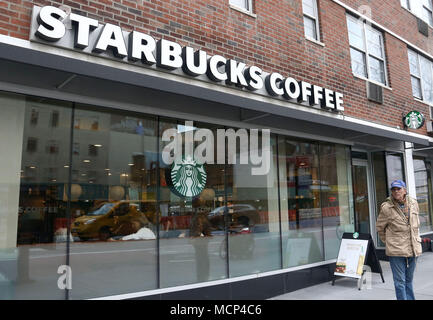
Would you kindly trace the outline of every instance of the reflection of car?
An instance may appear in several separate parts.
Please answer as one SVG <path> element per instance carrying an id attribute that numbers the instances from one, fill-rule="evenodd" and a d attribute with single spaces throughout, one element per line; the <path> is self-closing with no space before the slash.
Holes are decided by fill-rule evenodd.
<path id="1" fill-rule="evenodd" d="M 256 226 L 260 221 L 260 214 L 254 206 L 246 204 L 227 205 L 228 226 L 228 230 L 230 237 L 230 258 L 252 258 L 254 252 L 255 244 L 254 238 L 252 233 L 256 231 Z M 224 215 L 226 207 L 222 206 L 215 209 L 208 214 L 209 219 L 213 227 L 218 230 L 224 230 Z M 227 252 L 227 243 L 225 237 L 220 246 L 220 257 L 226 260 Z"/>
<path id="2" fill-rule="evenodd" d="M 134 220 L 138 220 L 146 224 L 148 223 L 148 220 L 144 214 L 140 211 L 137 203 L 126 201 L 122 201 L 118 202 L 104 203 L 94 210 L 85 215 L 78 218 L 72 223 L 71 230 L 73 236 L 77 236 L 82 240 L 87 240 L 93 238 L 98 238 L 101 240 L 106 240 L 113 235 L 113 228 L 126 222 L 130 222 Z"/>
<path id="3" fill-rule="evenodd" d="M 260 222 L 260 216 L 258 211 L 252 205 L 244 204 L 237 204 L 233 205 L 228 205 L 227 208 L 228 220 L 230 224 L 230 229 L 234 228 L 245 227 L 252 227 Z M 213 227 L 220 230 L 224 230 L 224 217 L 225 207 L 223 206 L 215 209 L 208 214 L 209 219 Z"/>

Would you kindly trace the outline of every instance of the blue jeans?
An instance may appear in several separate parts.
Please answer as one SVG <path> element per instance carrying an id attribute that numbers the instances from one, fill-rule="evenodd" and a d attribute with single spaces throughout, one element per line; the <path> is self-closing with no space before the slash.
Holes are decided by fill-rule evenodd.
<path id="1" fill-rule="evenodd" d="M 413 279 L 416 263 L 416 257 L 398 257 L 390 256 L 389 259 L 393 277 L 394 284 L 396 295 L 397 300 L 415 300 L 413 289 Z"/>

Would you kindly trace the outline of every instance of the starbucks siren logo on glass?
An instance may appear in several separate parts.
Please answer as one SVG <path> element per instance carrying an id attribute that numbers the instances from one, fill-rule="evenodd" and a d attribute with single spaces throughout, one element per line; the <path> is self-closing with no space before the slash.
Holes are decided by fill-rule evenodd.
<path id="1" fill-rule="evenodd" d="M 183 196 L 188 197 L 194 197 L 200 194 L 205 187 L 207 175 L 202 164 L 197 163 L 192 157 L 188 156 L 180 162 L 174 162 L 171 169 L 171 178 L 173 187 L 177 192 Z"/>

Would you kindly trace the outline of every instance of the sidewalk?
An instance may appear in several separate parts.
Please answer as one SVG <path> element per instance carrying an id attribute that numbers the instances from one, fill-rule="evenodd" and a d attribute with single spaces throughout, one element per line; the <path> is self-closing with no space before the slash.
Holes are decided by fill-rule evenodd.
<path id="1" fill-rule="evenodd" d="M 363 287 L 361 291 L 357 289 L 357 279 L 342 277 L 338 277 L 333 287 L 331 281 L 278 296 L 268 299 L 271 300 L 395 300 L 395 294 L 391 271 L 389 262 L 385 261 L 380 261 L 383 272 L 385 283 L 382 282 L 380 274 L 372 273 L 371 282 L 371 288 Z M 418 259 L 414 277 L 414 283 L 415 298 L 418 300 L 433 300 L 433 252 L 424 252 Z"/>

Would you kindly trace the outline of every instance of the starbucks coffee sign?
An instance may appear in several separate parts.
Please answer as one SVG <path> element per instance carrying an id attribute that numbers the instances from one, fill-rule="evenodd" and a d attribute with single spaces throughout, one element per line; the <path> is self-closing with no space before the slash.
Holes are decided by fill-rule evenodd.
<path id="1" fill-rule="evenodd" d="M 422 127 L 424 123 L 425 120 L 424 115 L 417 111 L 410 111 L 403 119 L 404 125 L 409 128 L 414 129 L 418 129 Z"/>
<path id="2" fill-rule="evenodd" d="M 50 6 L 39 7 L 34 5 L 31 26 L 30 40 L 86 53 L 150 68 L 162 70 L 207 81 L 233 86 L 262 95 L 266 95 L 325 110 L 337 112 L 344 112 L 343 99 L 343 94 L 305 81 L 299 81 L 291 77 L 285 77 L 277 72 L 267 73 L 257 66 L 248 66 L 244 63 L 218 55 L 209 55 L 205 50 L 196 50 L 187 46 L 183 47 L 175 42 L 164 39 L 156 40 L 152 36 L 137 31 L 127 32 L 123 31 L 120 26 L 108 23 L 103 25 L 97 20 Z"/>

